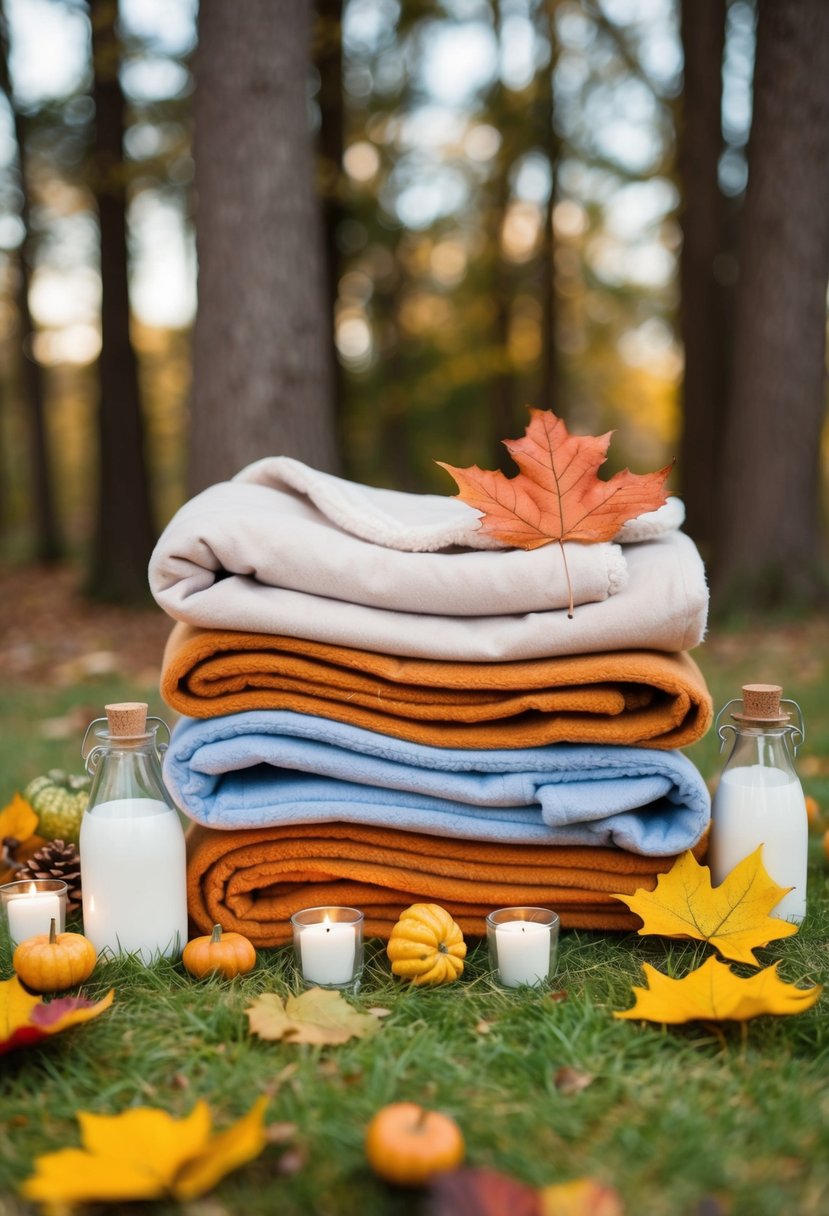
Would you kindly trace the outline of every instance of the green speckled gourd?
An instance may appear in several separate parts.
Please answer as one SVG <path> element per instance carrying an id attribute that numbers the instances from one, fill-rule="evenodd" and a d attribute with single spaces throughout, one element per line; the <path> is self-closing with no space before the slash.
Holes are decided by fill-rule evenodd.
<path id="1" fill-rule="evenodd" d="M 82 816 L 87 805 L 91 780 L 88 776 L 69 774 L 62 770 L 53 769 L 46 774 L 35 778 L 28 784 L 23 795 L 29 802 L 38 816 L 38 833 L 49 840 L 59 839 L 68 842 L 78 843 Z"/>

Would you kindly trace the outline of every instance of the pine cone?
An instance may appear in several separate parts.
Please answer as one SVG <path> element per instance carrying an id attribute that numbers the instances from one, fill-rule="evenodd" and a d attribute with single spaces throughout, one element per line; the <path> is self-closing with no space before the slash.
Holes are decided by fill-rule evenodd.
<path id="1" fill-rule="evenodd" d="M 73 843 L 66 843 L 62 840 L 49 841 L 29 858 L 26 864 L 16 871 L 14 877 L 16 881 L 31 879 L 54 879 L 64 881 L 67 885 L 66 913 L 70 915 L 81 906 L 81 875 L 80 860 L 77 846 Z"/>

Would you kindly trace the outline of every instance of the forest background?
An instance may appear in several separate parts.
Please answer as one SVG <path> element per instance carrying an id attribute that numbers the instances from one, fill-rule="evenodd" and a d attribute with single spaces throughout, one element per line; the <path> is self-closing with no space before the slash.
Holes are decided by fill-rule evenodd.
<path id="1" fill-rule="evenodd" d="M 643 472 L 678 458 L 671 488 L 682 495 L 720 609 L 812 606 L 825 601 L 827 472 L 825 345 L 829 233 L 829 13 L 822 0 L 323 0 L 202 0 L 2 0 L 0 157 L 0 555 L 5 562 L 77 561 L 88 593 L 117 601 L 146 596 L 146 561 L 159 530 L 184 498 L 262 456 L 285 453 L 364 482 L 420 491 L 455 492 L 433 461 L 511 468 L 499 440 L 522 433 L 528 405 L 554 409 L 582 434 L 616 430 L 607 467 Z"/>

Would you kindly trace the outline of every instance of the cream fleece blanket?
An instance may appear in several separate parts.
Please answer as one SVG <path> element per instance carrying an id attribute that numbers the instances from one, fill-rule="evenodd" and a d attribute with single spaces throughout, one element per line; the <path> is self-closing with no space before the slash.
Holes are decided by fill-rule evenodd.
<path id="1" fill-rule="evenodd" d="M 191 559 L 165 557 L 165 539 L 160 541 L 150 569 L 151 586 L 157 602 L 175 619 L 207 629 L 224 629 L 301 638 L 392 655 L 465 661 L 497 661 L 644 648 L 675 652 L 691 649 L 700 643 L 705 631 L 708 596 L 703 566 L 692 540 L 677 531 L 660 539 L 626 547 L 628 584 L 604 602 L 579 604 L 571 620 L 565 608 L 496 614 L 502 589 L 495 577 L 490 588 L 478 596 L 477 607 L 487 609 L 487 615 L 438 614 L 371 606 L 322 595 L 265 585 L 248 572 L 221 576 L 204 566 L 199 576 Z M 549 551 L 556 555 L 558 545 L 545 550 L 471 555 L 484 559 L 505 557 L 540 558 Z M 192 532 L 192 547 L 209 548 L 198 531 Z"/>
<path id="2" fill-rule="evenodd" d="M 565 546 L 577 610 L 573 621 L 566 616 L 567 590 L 560 546 L 554 544 L 535 550 L 405 551 L 399 546 L 476 541 L 477 513 L 456 499 L 380 490 L 329 477 L 285 458 L 270 458 L 189 500 L 167 525 L 151 559 L 149 577 L 154 598 L 172 617 L 200 627 L 273 633 L 394 654 L 466 660 L 529 658 L 640 647 L 677 651 L 695 646 L 703 636 L 707 607 L 707 590 L 701 561 L 692 542 L 673 527 L 682 516 L 682 504 L 673 498 L 661 509 L 624 526 L 622 537 L 653 534 L 654 539 L 637 543 Z M 302 492 L 278 484 L 272 469 L 302 471 L 310 486 Z M 311 489 L 328 514 L 311 500 Z M 254 480 L 269 474 L 268 485 Z"/>
<path id="3" fill-rule="evenodd" d="M 498 549 L 509 548 L 480 531 L 481 512 L 455 497 L 409 493 L 362 485 L 316 470 L 290 457 L 267 457 L 244 468 L 233 478 L 233 482 L 257 484 L 273 490 L 293 492 L 309 501 L 329 521 L 344 531 L 383 547 L 412 552 L 434 552 L 458 546 L 480 549 Z M 626 523 L 614 539 L 621 543 L 637 543 L 679 528 L 684 520 L 684 506 L 678 498 L 671 498 L 658 510 L 644 514 Z"/>

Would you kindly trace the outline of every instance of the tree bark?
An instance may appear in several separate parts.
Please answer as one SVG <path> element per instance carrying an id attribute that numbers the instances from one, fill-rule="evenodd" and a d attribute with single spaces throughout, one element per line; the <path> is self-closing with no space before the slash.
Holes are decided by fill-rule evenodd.
<path id="1" fill-rule="evenodd" d="M 344 376 L 335 345 L 334 321 L 341 269 L 338 241 L 338 230 L 344 216 L 343 198 L 344 109 L 342 39 L 343 0 L 316 0 L 316 16 L 314 46 L 314 61 L 320 81 L 318 94 L 320 121 L 317 149 L 318 170 L 317 177 L 321 197 L 323 232 L 324 266 L 326 288 L 325 317 L 333 378 L 333 396 L 337 433 L 337 446 L 343 450 Z"/>
<path id="2" fill-rule="evenodd" d="M 119 79 L 120 49 L 116 32 L 118 0 L 89 0 L 92 36 L 95 131 L 93 154 L 93 178 L 100 228 L 101 308 L 102 349 L 97 367 L 100 396 L 98 412 L 99 458 L 97 520 L 88 591 L 96 597 L 114 601 L 142 600 L 148 598 L 147 565 L 153 546 L 154 535 L 144 448 L 144 432 L 136 356 L 131 342 L 128 279 L 127 206 L 123 145 L 125 102 Z"/>
<path id="3" fill-rule="evenodd" d="M 338 468 L 333 399 L 333 365 L 324 270 L 319 200 L 314 191 L 313 141 L 308 115 L 308 78 L 310 66 L 310 0 L 247 0 L 242 4 L 203 0 L 199 12 L 199 43 L 195 58 L 194 140 L 199 302 L 194 334 L 189 483 L 190 492 L 229 477 L 252 460 L 283 453 L 328 471 Z"/>
<path id="4" fill-rule="evenodd" d="M 550 171 L 550 192 L 544 212 L 540 283 L 542 326 L 541 366 L 538 404 L 542 409 L 553 409 L 557 414 L 567 413 L 560 389 L 557 332 L 558 302 L 556 293 L 554 212 L 557 199 L 557 188 L 561 143 L 555 126 L 555 105 L 554 82 L 557 58 L 557 38 L 555 18 L 556 0 L 540 0 L 537 13 L 542 35 L 549 41 L 550 59 L 537 76 L 539 118 L 539 144 L 546 153 Z"/>
<path id="5" fill-rule="evenodd" d="M 23 227 L 23 237 L 19 255 L 17 288 L 15 294 L 20 344 L 20 374 L 28 428 L 34 526 L 35 555 L 39 562 L 52 562 L 61 556 L 62 547 L 55 509 L 46 420 L 46 399 L 43 371 L 34 351 L 34 326 L 29 303 L 35 240 L 32 228 L 27 167 L 26 123 L 15 102 L 8 66 L 9 46 L 7 21 L 3 4 L 0 0 L 0 87 L 6 94 L 12 115 L 18 163 L 21 195 L 20 216 Z"/>
<path id="6" fill-rule="evenodd" d="M 710 558 L 717 527 L 717 505 L 711 486 L 719 482 L 719 460 L 726 399 L 726 293 L 717 276 L 718 257 L 724 253 L 727 241 L 727 204 L 718 183 L 718 164 L 723 148 L 721 113 L 726 0 L 681 0 L 681 30 L 684 59 L 684 81 L 679 120 L 678 165 L 682 196 L 681 221 L 683 239 L 680 263 L 681 293 L 679 315 L 685 362 L 682 390 L 683 422 L 680 455 L 682 493 L 686 509 L 687 528 L 705 556 Z"/>
<path id="7" fill-rule="evenodd" d="M 819 495 L 819 447 L 826 407 L 825 382 L 826 301 L 829 254 L 829 12 L 823 0 L 760 0 L 754 88 L 754 112 L 748 154 L 749 176 L 743 220 L 732 379 L 721 471 L 721 529 L 713 585 L 715 606 L 722 608 L 817 602 L 826 593 L 821 570 L 822 547 Z"/>

